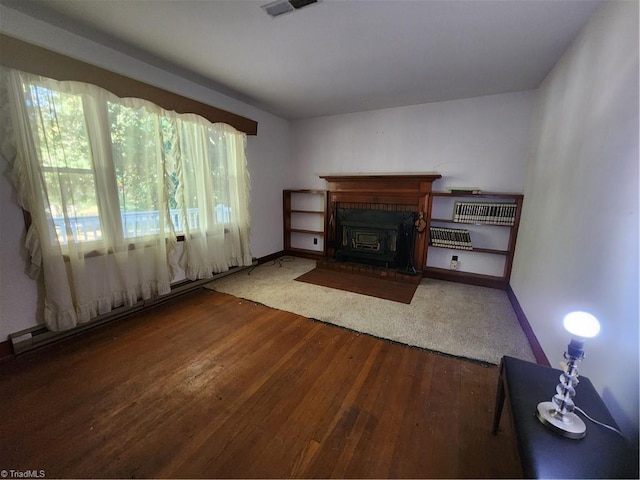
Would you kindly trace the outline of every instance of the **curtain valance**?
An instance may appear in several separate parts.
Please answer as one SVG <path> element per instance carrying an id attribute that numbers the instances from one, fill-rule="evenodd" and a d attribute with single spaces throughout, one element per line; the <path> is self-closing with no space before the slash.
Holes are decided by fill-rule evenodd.
<path id="1" fill-rule="evenodd" d="M 199 115 L 213 123 L 225 123 L 249 135 L 257 135 L 258 122 L 253 120 L 142 82 L 81 61 L 0 33 L 0 64 L 10 68 L 62 81 L 76 81 L 95 85 L 105 89 L 120 97 L 133 97 L 147 100 L 168 110 L 184 113 L 193 113 Z"/>

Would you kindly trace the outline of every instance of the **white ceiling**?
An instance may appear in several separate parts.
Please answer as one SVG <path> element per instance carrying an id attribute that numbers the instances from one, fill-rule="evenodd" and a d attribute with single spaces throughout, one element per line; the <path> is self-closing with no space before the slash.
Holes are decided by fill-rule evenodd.
<path id="1" fill-rule="evenodd" d="M 601 2 L 583 0 L 327 0 L 276 18 L 269 17 L 260 7 L 271 0 L 4 0 L 4 4 L 179 74 L 289 119 L 305 118 L 525 90 L 536 89 Z"/>

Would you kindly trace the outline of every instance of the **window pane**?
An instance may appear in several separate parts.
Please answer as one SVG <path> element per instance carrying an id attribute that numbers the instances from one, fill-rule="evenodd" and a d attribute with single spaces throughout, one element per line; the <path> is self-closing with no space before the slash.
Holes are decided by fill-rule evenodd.
<path id="1" fill-rule="evenodd" d="M 25 85 L 25 93 L 29 101 L 29 112 L 33 123 L 36 127 L 38 157 L 43 167 L 43 175 L 48 203 L 45 208 L 52 221 L 51 241 L 55 241 L 56 236 L 61 245 L 66 245 L 72 238 L 75 243 L 98 240 L 103 237 L 99 219 L 94 176 L 87 133 L 85 124 L 81 97 L 52 90 L 36 85 Z"/>
<path id="2" fill-rule="evenodd" d="M 228 184 L 230 180 L 227 166 L 229 158 L 224 137 L 211 128 L 204 127 L 196 122 L 182 121 L 179 128 L 180 140 L 180 179 L 185 183 L 179 191 L 180 197 L 185 208 L 185 218 L 179 217 L 179 222 L 174 221 L 174 225 L 180 225 L 181 229 L 187 226 L 191 232 L 202 229 L 210 229 L 216 225 L 231 223 L 231 202 Z"/>
<path id="3" fill-rule="evenodd" d="M 48 212 L 51 216 L 56 234 L 61 245 L 66 245 L 71 238 L 75 243 L 99 240 L 103 238 L 98 212 L 94 177 L 92 173 L 84 173 L 70 172 L 66 169 L 46 169 L 44 175 L 50 206 Z M 65 218 L 69 221 L 65 225 Z"/>
<path id="4" fill-rule="evenodd" d="M 192 145 L 182 144 L 182 177 L 185 186 L 182 192 L 182 197 L 184 205 L 186 209 L 186 218 L 181 219 L 180 226 L 183 230 L 187 224 L 191 232 L 200 228 L 198 189 L 202 190 L 202 170 L 200 170 L 200 183 L 198 180 L 198 165 L 194 157 L 198 154 L 192 150 Z M 186 221 L 186 225 L 181 224 Z"/>
<path id="5" fill-rule="evenodd" d="M 161 128 L 163 139 L 163 150 L 166 155 L 165 160 L 167 162 L 166 169 L 168 173 L 168 181 L 166 181 L 168 202 L 171 220 L 175 233 L 184 233 L 180 211 L 178 207 L 178 202 L 176 197 L 180 181 L 178 174 L 175 169 L 174 158 L 172 154 L 173 143 L 176 133 L 175 123 L 171 121 L 166 117 L 162 117 L 161 122 Z"/>
<path id="6" fill-rule="evenodd" d="M 160 215 L 159 208 L 164 179 L 163 170 L 163 149 L 159 118 L 156 114 L 149 114 L 143 109 L 136 109 L 109 102 L 108 108 L 113 154 L 124 235 L 128 238 L 149 236 L 160 232 Z"/>
<path id="7" fill-rule="evenodd" d="M 215 194 L 214 198 L 215 212 L 215 221 L 218 223 L 230 223 L 231 203 L 229 188 L 231 178 L 227 166 L 229 157 L 229 151 L 224 136 L 215 134 L 213 130 L 209 129 L 209 157 L 211 160 L 211 167 L 212 183 Z"/>
<path id="8" fill-rule="evenodd" d="M 79 96 L 55 91 L 36 85 L 28 85 L 29 93 L 33 101 L 33 107 L 30 111 L 33 123 L 37 125 L 39 154 L 43 167 L 58 167 L 91 169 L 91 162 L 90 149 L 84 119 L 82 100 Z"/>

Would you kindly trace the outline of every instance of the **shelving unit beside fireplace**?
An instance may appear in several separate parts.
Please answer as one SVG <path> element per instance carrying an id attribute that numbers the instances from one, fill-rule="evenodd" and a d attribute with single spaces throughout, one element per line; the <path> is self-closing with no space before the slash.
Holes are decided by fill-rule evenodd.
<path id="1" fill-rule="evenodd" d="M 326 242 L 327 220 L 326 216 L 327 192 L 323 190 L 296 189 L 298 190 L 283 190 L 283 205 L 284 253 L 313 258 L 325 257 L 326 253 Z"/>
<path id="2" fill-rule="evenodd" d="M 428 226 L 436 230 L 431 232 L 432 238 L 428 246 L 429 251 L 428 262 L 425 266 L 424 275 L 428 277 L 497 288 L 506 288 L 510 278 L 524 195 L 517 193 L 499 193 L 495 192 L 469 193 L 431 192 L 432 200 Z M 453 255 L 459 258 L 458 269 L 450 269 L 450 261 Z M 469 241 L 467 246 L 463 240 L 461 247 L 461 231 L 465 232 Z"/>

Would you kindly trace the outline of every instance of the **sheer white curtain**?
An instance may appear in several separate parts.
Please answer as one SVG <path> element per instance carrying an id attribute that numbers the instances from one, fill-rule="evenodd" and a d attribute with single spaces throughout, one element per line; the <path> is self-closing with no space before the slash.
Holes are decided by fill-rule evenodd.
<path id="1" fill-rule="evenodd" d="M 192 280 L 211 277 L 213 272 L 225 271 L 234 266 L 250 265 L 252 260 L 249 245 L 250 226 L 248 203 L 249 180 L 244 151 L 245 135 L 226 124 L 210 124 L 200 117 L 193 115 L 184 115 L 175 121 L 177 136 L 172 153 L 176 163 L 176 169 L 181 180 L 176 193 L 176 200 L 181 212 L 198 211 L 197 217 L 192 215 L 182 221 L 185 240 L 184 251 L 184 265 L 186 276 Z"/>
<path id="2" fill-rule="evenodd" d="M 181 260 L 189 278 L 206 278 L 231 266 L 250 264 L 248 209 L 248 185 L 244 152 L 244 135 L 225 125 L 214 125 L 194 115 L 179 115 L 139 99 L 121 99 L 98 87 L 76 82 L 62 82 L 3 68 L 1 72 L 2 148 L 21 206 L 31 214 L 32 222 L 25 238 L 35 272 L 42 270 L 45 295 L 45 323 L 52 330 L 68 329 L 122 305 L 132 305 L 141 300 L 168 293 L 177 267 L 175 259 L 176 235 L 184 231 L 186 247 Z M 237 176 L 216 182 L 222 167 L 238 172 Z M 224 143 L 235 148 L 232 155 L 216 149 Z M 222 193 L 216 189 L 225 184 L 228 189 Z"/>

